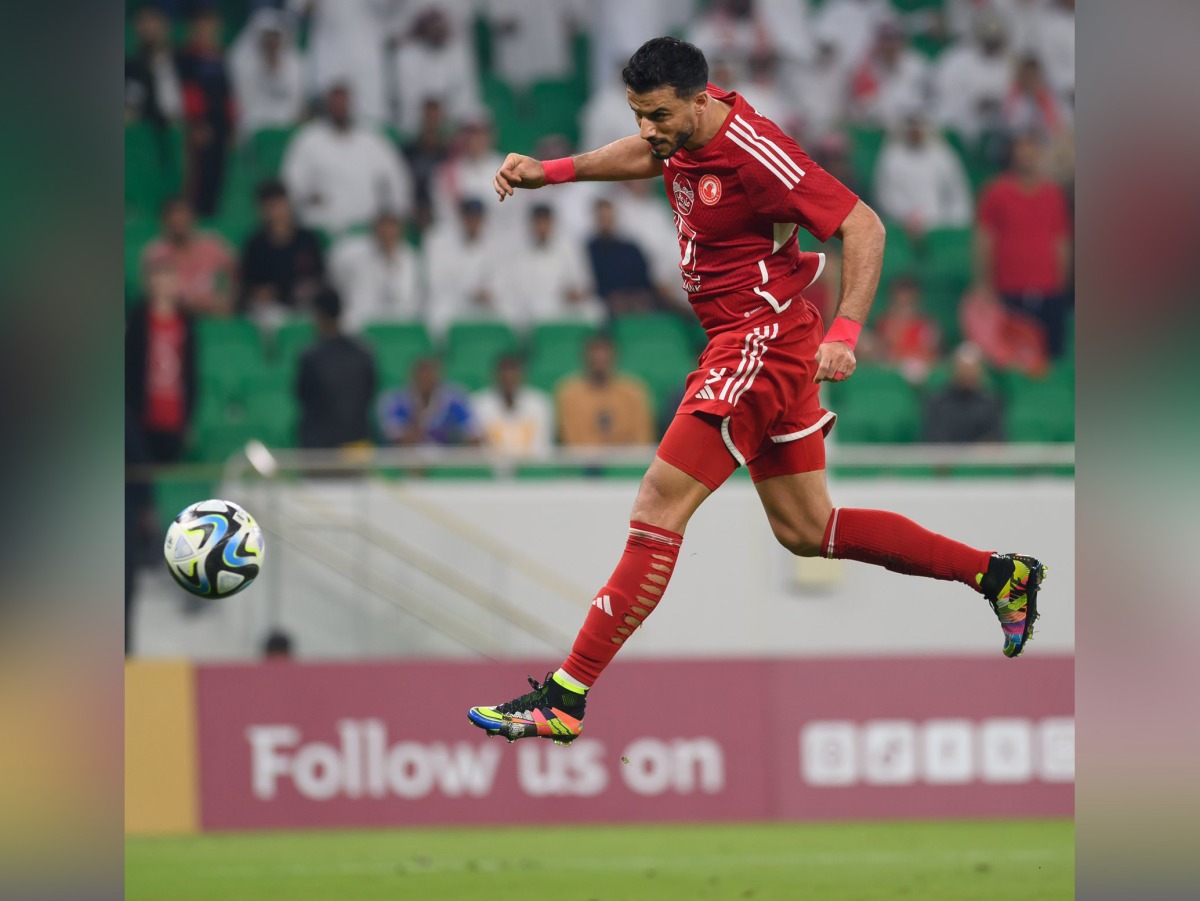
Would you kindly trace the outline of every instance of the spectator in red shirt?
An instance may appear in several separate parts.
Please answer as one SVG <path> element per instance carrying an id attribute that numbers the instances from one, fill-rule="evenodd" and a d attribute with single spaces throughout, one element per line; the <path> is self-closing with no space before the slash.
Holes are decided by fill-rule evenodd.
<path id="1" fill-rule="evenodd" d="M 218 236 L 197 231 L 191 206 L 182 197 L 173 197 L 164 202 L 161 214 L 161 236 L 150 243 L 143 253 L 143 266 L 162 260 L 170 261 L 178 278 L 178 290 L 184 308 L 190 313 L 226 315 L 231 309 L 237 271 L 236 263 L 231 250 L 223 239 Z"/>
<path id="2" fill-rule="evenodd" d="M 938 358 L 942 332 L 936 322 L 923 311 L 921 303 L 921 286 L 914 277 L 905 275 L 892 279 L 888 306 L 875 325 L 875 352 L 880 359 L 897 369 L 910 384 L 919 385 L 924 383 Z"/>
<path id="3" fill-rule="evenodd" d="M 170 260 L 160 257 L 149 261 L 145 267 L 144 280 L 146 295 L 144 302 L 130 311 L 126 335 L 126 406 L 144 440 L 144 444 L 152 463 L 176 462 L 182 455 L 188 426 L 196 395 L 195 335 L 191 319 L 182 308 L 177 274 Z"/>
<path id="4" fill-rule="evenodd" d="M 1042 323 L 1051 357 L 1061 357 L 1064 345 L 1071 261 L 1071 224 L 1067 198 L 1061 187 L 1044 175 L 1043 143 L 1035 133 L 1020 133 L 1013 142 L 1010 172 L 1001 175 L 984 187 L 978 205 L 978 226 L 976 238 L 977 288 L 996 292 L 1007 308 L 1027 313 Z"/>

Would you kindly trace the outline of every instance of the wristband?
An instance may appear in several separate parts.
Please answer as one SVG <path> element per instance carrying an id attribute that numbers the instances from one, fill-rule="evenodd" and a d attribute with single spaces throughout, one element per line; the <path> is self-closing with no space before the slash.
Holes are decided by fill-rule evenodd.
<path id="1" fill-rule="evenodd" d="M 835 318 L 822 342 L 827 343 L 838 341 L 845 343 L 850 349 L 854 349 L 862 328 L 862 324 L 841 316 Z"/>
<path id="2" fill-rule="evenodd" d="M 542 162 L 546 185 L 571 182 L 575 181 L 576 174 L 573 157 L 567 157 Z"/>

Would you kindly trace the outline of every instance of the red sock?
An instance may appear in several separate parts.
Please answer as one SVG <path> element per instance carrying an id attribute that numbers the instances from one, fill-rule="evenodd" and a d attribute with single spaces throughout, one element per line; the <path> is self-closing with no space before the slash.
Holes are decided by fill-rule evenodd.
<path id="1" fill-rule="evenodd" d="M 975 578 L 978 573 L 986 573 L 991 553 L 979 550 L 927 530 L 907 518 L 894 513 L 876 510 L 839 508 L 834 510 L 827 524 L 822 542 L 822 554 L 827 557 L 853 560 L 882 566 L 899 573 L 963 582 L 978 591 Z"/>
<path id="2" fill-rule="evenodd" d="M 625 550 L 613 574 L 594 599 L 586 619 L 562 668 L 572 679 L 591 687 L 622 645 L 661 600 L 675 565 L 682 538 L 679 534 L 644 523 L 631 522 Z"/>

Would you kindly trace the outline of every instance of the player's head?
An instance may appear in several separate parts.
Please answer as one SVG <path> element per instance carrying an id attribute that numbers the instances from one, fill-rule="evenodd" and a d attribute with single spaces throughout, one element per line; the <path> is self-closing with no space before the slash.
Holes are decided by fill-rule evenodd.
<path id="1" fill-rule="evenodd" d="M 659 159 L 668 159 L 691 139 L 708 104 L 706 89 L 708 78 L 708 64 L 703 54 L 696 46 L 673 37 L 659 37 L 646 42 L 633 55 L 621 74 L 627 89 L 627 99 L 637 118 L 641 137 L 649 143 L 652 154 Z"/>

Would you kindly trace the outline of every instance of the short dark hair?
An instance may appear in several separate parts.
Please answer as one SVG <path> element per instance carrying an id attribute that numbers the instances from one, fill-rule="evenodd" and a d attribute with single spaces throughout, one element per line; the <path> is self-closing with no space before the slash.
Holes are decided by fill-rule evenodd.
<path id="1" fill-rule="evenodd" d="M 708 81 L 708 65 L 703 53 L 697 46 L 670 36 L 651 39 L 642 45 L 632 56 L 622 72 L 623 81 L 629 89 L 638 94 L 643 94 L 664 86 L 674 87 L 677 98 L 683 98 L 704 91 Z"/>
<path id="2" fill-rule="evenodd" d="M 338 292 L 331 287 L 324 287 L 317 294 L 314 300 L 314 308 L 317 315 L 323 318 L 336 321 L 340 317 L 342 310 L 342 301 Z"/>
<path id="3" fill-rule="evenodd" d="M 288 195 L 287 190 L 283 182 L 278 179 L 268 179 L 259 183 L 256 189 L 256 199 L 259 204 L 264 203 L 270 200 L 281 199 L 286 199 Z"/>

